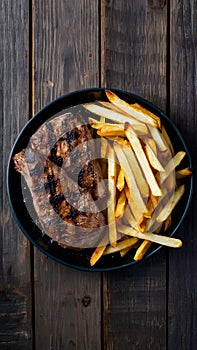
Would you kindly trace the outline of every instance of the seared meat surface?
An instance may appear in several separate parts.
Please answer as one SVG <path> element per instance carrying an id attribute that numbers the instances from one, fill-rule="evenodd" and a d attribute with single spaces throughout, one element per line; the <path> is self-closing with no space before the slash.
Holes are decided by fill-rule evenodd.
<path id="1" fill-rule="evenodd" d="M 95 150 L 93 146 L 91 132 L 82 120 L 81 116 L 68 113 L 62 116 L 57 117 L 43 124 L 31 138 L 28 147 L 14 156 L 15 169 L 23 175 L 27 183 L 32 196 L 34 207 L 39 219 L 42 228 L 47 235 L 64 247 L 81 248 L 91 247 L 95 246 L 102 236 L 105 224 L 105 217 L 97 206 L 100 199 L 105 197 L 105 193 L 102 185 L 102 177 L 101 170 L 97 161 Z"/>

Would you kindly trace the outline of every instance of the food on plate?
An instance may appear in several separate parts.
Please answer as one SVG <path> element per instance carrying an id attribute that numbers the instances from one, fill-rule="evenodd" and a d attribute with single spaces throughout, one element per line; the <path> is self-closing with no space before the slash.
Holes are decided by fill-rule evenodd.
<path id="1" fill-rule="evenodd" d="M 110 244 L 114 247 L 116 246 L 117 240 L 117 231 L 115 219 L 116 199 L 116 189 L 117 169 L 117 162 L 115 157 L 115 153 L 112 147 L 110 146 L 109 145 L 108 158 L 108 188 L 107 209 L 107 221 L 109 232 L 109 238 Z"/>
<path id="2" fill-rule="evenodd" d="M 14 156 L 15 169 L 23 175 L 27 183 L 32 196 L 34 207 L 39 219 L 42 228 L 47 235 L 54 241 L 64 247 L 82 248 L 93 247 L 102 236 L 103 228 L 105 225 L 105 218 L 101 210 L 97 205 L 100 199 L 104 198 L 105 194 L 102 185 L 102 173 L 98 162 L 95 158 L 95 151 L 91 133 L 80 116 L 68 113 L 61 116 L 57 117 L 43 124 L 31 138 L 27 148 L 23 150 Z"/>
<path id="3" fill-rule="evenodd" d="M 153 243 L 178 248 L 182 246 L 181 240 L 162 235 L 166 231 L 171 227 L 173 210 L 183 196 L 185 189 L 184 184 L 179 184 L 179 179 L 192 174 L 191 169 L 187 168 L 179 170 L 176 169 L 185 156 L 185 151 L 180 151 L 175 153 L 173 145 L 165 128 L 162 124 L 160 118 L 137 103 L 130 104 L 120 98 L 112 91 L 106 90 L 106 95 L 109 101 L 99 101 L 97 104 L 93 103 L 88 103 L 84 105 L 85 109 L 90 112 L 89 122 L 96 131 L 98 136 L 107 140 L 109 144 L 114 149 L 117 159 L 119 170 L 117 177 L 116 191 L 113 177 L 113 190 L 111 193 L 114 197 L 116 204 L 113 201 L 113 210 L 115 210 L 115 225 L 113 229 L 117 236 L 117 242 L 112 244 L 105 244 L 105 249 L 102 245 L 102 253 L 99 257 L 114 253 L 119 251 L 121 257 L 125 256 L 129 251 L 134 250 L 133 259 L 137 261 L 141 260 L 147 252 Z M 105 122 L 101 123 L 95 119 L 95 115 L 105 117 Z M 129 237 L 137 238 L 137 241 L 130 241 Z M 110 220 L 113 216 L 111 205 Z M 91 261 L 92 266 L 95 261 Z"/>
<path id="4" fill-rule="evenodd" d="M 137 120 L 143 123 L 148 124 L 154 127 L 159 127 L 159 129 L 161 125 L 160 121 L 160 118 L 159 118 L 150 112 L 146 110 L 138 104 L 137 103 L 133 104 L 132 105 L 119 98 L 116 94 L 111 91 L 107 90 L 106 89 L 106 94 L 110 102 L 116 106 L 121 110 L 122 110 L 130 115 Z"/>
<path id="5" fill-rule="evenodd" d="M 192 173 L 191 169 L 188 167 L 187 168 L 181 169 L 176 171 L 176 177 L 179 178 L 185 177 L 191 175 Z"/>
<path id="6" fill-rule="evenodd" d="M 119 254 L 122 258 L 129 253 L 134 261 L 142 260 L 153 244 L 157 244 L 175 248 L 181 247 L 183 242 L 179 239 L 168 237 L 167 232 L 173 222 L 174 209 L 184 194 L 185 190 L 184 178 L 192 174 L 191 168 L 186 167 L 181 169 L 177 169 L 186 155 L 182 150 L 175 152 L 174 146 L 159 117 L 137 103 L 130 104 L 119 97 L 113 91 L 105 90 L 108 101 L 97 101 L 79 105 L 80 112 L 70 111 L 47 121 L 32 135 L 26 148 L 13 156 L 16 170 L 24 176 L 33 200 L 33 204 L 43 232 L 64 248 L 81 249 L 89 248 L 90 266 L 94 266 L 101 259 L 107 255 Z"/>
<path id="7" fill-rule="evenodd" d="M 145 254 L 149 249 L 152 243 L 152 242 L 147 240 L 143 240 L 143 241 L 139 247 L 138 247 L 134 256 L 134 260 L 137 261 L 142 260 L 142 259 Z"/>

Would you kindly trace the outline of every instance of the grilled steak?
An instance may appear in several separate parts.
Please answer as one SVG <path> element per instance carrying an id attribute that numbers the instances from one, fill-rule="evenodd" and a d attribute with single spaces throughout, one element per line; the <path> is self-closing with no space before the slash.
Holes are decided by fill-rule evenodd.
<path id="1" fill-rule="evenodd" d="M 81 116 L 68 113 L 62 116 L 57 117 L 43 124 L 31 138 L 28 147 L 13 157 L 16 169 L 23 175 L 27 183 L 32 196 L 34 207 L 39 219 L 42 228 L 47 235 L 64 247 L 81 248 L 91 247 L 95 246 L 102 236 L 105 225 L 105 220 L 104 216 L 98 207 L 99 199 L 105 200 L 105 192 L 102 186 L 102 172 L 96 159 L 96 154 L 90 131 L 83 121 Z"/>

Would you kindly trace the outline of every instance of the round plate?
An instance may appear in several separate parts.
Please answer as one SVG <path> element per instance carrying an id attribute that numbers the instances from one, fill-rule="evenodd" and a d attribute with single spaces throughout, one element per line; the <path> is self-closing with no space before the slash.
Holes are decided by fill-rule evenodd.
<path id="1" fill-rule="evenodd" d="M 43 123 L 58 113 L 69 107 L 98 100 L 108 101 L 105 94 L 105 89 L 95 88 L 91 89 L 81 90 L 67 94 L 61 97 L 49 104 L 37 113 L 25 126 L 19 135 L 11 151 L 8 164 L 7 181 L 8 196 L 13 215 L 19 227 L 26 236 L 35 246 L 49 257 L 62 264 L 71 267 L 84 270 L 99 271 L 103 271 L 117 269 L 136 264 L 133 258 L 132 252 L 121 258 L 119 253 L 102 257 L 95 266 L 90 267 L 90 257 L 93 250 L 89 249 L 78 251 L 70 249 L 65 249 L 61 247 L 56 243 L 52 242 L 48 236 L 44 235 L 37 224 L 40 220 L 33 221 L 27 207 L 24 197 L 24 190 L 22 186 L 21 176 L 14 168 L 13 156 L 23 149 L 27 147 L 30 138 Z M 160 109 L 148 101 L 136 95 L 115 89 L 110 90 L 114 92 L 121 98 L 130 103 L 137 102 L 161 118 L 161 120 L 167 131 L 171 139 L 176 152 L 183 149 L 186 153 L 186 156 L 182 162 L 182 167 L 188 166 L 192 169 L 191 159 L 185 141 L 175 125 Z M 182 222 L 188 209 L 191 199 L 193 187 L 193 179 L 192 176 L 185 179 L 186 189 L 184 195 L 174 210 L 172 218 L 172 225 L 165 235 L 173 236 L 176 231 Z M 161 247 L 153 243 L 149 252 L 144 259 L 148 258 L 159 250 Z M 27 197 L 31 202 L 31 196 Z"/>

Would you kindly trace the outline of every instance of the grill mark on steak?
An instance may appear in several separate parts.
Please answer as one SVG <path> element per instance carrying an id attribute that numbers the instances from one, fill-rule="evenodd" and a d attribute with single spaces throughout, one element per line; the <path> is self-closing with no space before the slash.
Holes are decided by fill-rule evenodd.
<path id="1" fill-rule="evenodd" d="M 101 179 L 101 171 L 96 161 L 88 161 L 94 154 L 94 150 L 89 150 L 84 142 L 91 140 L 91 134 L 87 126 L 82 125 L 82 119 L 69 113 L 63 116 L 58 117 L 44 124 L 31 138 L 30 143 L 24 151 L 20 152 L 13 157 L 16 169 L 24 176 L 32 195 L 34 206 L 42 227 L 47 235 L 64 247 L 84 248 L 95 246 L 102 235 L 105 224 L 105 219 L 103 215 L 99 210 L 94 202 L 100 195 L 98 188 L 98 184 Z M 77 146 L 81 152 L 81 158 L 85 157 L 85 164 L 82 168 L 77 164 L 75 171 L 80 168 L 78 176 L 78 184 L 71 181 L 66 175 L 73 175 L 72 170 L 73 164 L 65 166 L 67 160 L 71 153 L 76 156 L 71 159 L 75 161 L 78 159 L 74 151 Z M 69 132 L 68 127 L 73 127 Z"/>
<path id="2" fill-rule="evenodd" d="M 67 113 L 62 116 L 57 117 L 47 122 L 39 128 L 37 132 L 30 139 L 32 149 L 34 149 L 66 171 L 67 176 L 73 180 L 78 181 L 78 186 L 82 189 L 89 190 L 95 201 L 96 200 L 104 196 L 105 190 L 101 183 L 102 177 L 102 172 L 99 163 L 94 159 L 95 149 L 94 144 L 89 145 L 88 141 L 92 140 L 92 135 L 87 125 L 85 125 L 81 115 L 77 114 Z"/>

